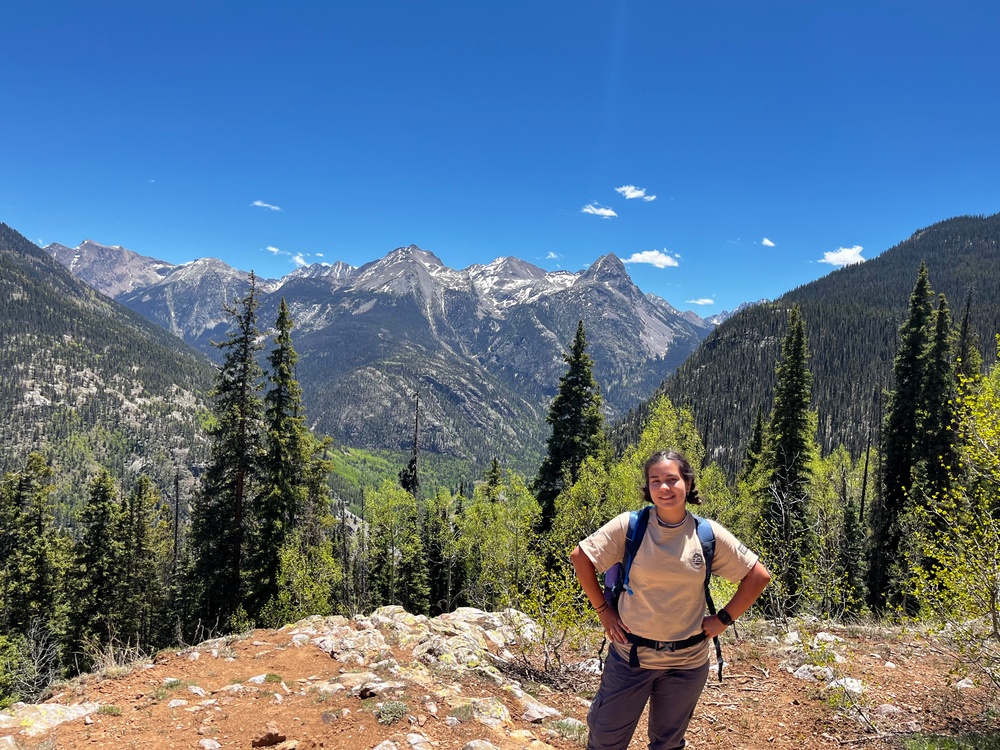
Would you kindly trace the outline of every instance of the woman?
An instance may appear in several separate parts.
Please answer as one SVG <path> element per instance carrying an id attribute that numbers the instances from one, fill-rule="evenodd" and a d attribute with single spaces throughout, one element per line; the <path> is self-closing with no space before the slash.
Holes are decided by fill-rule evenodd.
<path id="1" fill-rule="evenodd" d="M 649 750 L 667 750 L 684 747 L 684 735 L 708 676 L 709 643 L 753 604 L 770 580 L 770 574 L 753 553 L 722 526 L 711 521 L 717 542 L 711 572 L 739 584 L 734 596 L 716 615 L 706 616 L 704 559 L 693 516 L 686 510 L 686 503 L 700 504 L 693 470 L 684 456 L 671 450 L 654 454 L 644 465 L 646 500 L 655 506 L 642 541 L 635 555 L 629 575 L 629 591 L 620 596 L 617 610 L 606 602 L 597 574 L 623 560 L 629 513 L 620 514 L 583 541 L 570 554 L 577 576 L 611 643 L 599 690 L 588 714 L 589 735 L 588 750 L 626 750 L 646 702 L 649 706 Z M 629 653 L 637 654 L 639 667 L 630 666 Z M 631 642 L 630 637 L 644 644 L 655 642 L 656 648 Z"/>

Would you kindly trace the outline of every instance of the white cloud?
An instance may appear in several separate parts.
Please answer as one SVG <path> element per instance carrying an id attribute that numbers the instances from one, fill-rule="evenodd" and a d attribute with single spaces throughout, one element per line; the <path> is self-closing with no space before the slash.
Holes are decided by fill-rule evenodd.
<path id="1" fill-rule="evenodd" d="M 308 262 L 305 258 L 302 252 L 292 255 L 292 262 L 298 267 L 302 267 L 308 265 Z"/>
<path id="2" fill-rule="evenodd" d="M 553 251 L 549 251 L 545 257 L 546 260 L 557 260 L 561 258 L 561 256 Z"/>
<path id="3" fill-rule="evenodd" d="M 864 262 L 866 259 L 860 255 L 863 250 L 863 246 L 857 245 L 850 248 L 842 247 L 834 251 L 829 251 L 824 253 L 824 257 L 818 262 L 825 263 L 840 267 Z"/>
<path id="4" fill-rule="evenodd" d="M 617 217 L 617 213 L 610 208 L 600 206 L 599 204 L 592 203 L 582 207 L 581 212 L 589 214 L 599 216 L 606 219 Z"/>
<path id="5" fill-rule="evenodd" d="M 635 263 L 650 264 L 658 268 L 675 267 L 679 265 L 678 261 L 673 257 L 663 252 L 656 250 L 649 250 L 635 253 L 628 259 L 623 260 L 624 263 Z"/>
<path id="6" fill-rule="evenodd" d="M 322 253 L 316 253 L 316 257 L 322 258 L 326 256 Z"/>
<path id="7" fill-rule="evenodd" d="M 275 211 L 283 211 L 280 207 L 265 202 L 260 200 L 255 200 L 251 205 L 256 207 L 260 207 L 268 210 Z"/>
<path id="8" fill-rule="evenodd" d="M 715 304 L 715 300 L 711 298 L 701 298 L 697 299 L 686 300 L 685 304 L 702 305 L 710 305 Z"/>
<path id="9" fill-rule="evenodd" d="M 656 200 L 656 195 L 646 195 L 646 190 L 643 188 L 638 188 L 632 185 L 626 185 L 614 189 L 627 199 L 641 198 L 645 202 L 650 202 Z"/>
<path id="10" fill-rule="evenodd" d="M 274 255 L 287 254 L 276 247 L 272 246 L 268 246 L 264 249 L 266 250 Z"/>
<path id="11" fill-rule="evenodd" d="M 762 239 L 761 244 L 766 247 L 774 247 L 776 246 L 774 242 L 769 239 L 765 237 L 765 238 Z"/>

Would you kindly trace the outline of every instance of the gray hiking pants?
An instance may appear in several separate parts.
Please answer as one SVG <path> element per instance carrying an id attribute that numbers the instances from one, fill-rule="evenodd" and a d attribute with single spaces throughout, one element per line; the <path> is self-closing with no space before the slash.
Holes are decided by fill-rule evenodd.
<path id="1" fill-rule="evenodd" d="M 632 668 L 613 646 L 606 661 L 599 689 L 588 714 L 589 738 L 586 750 L 625 750 L 629 744 L 647 701 L 649 705 L 648 732 L 650 750 L 674 750 L 685 746 L 684 736 L 695 707 L 707 680 L 709 666 L 707 662 L 701 667 L 689 670 Z"/>

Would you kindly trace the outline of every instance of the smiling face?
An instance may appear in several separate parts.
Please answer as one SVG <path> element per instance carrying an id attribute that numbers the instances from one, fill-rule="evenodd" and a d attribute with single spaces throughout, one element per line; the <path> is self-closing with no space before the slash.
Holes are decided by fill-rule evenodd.
<path id="1" fill-rule="evenodd" d="M 648 466 L 646 480 L 650 498 L 656 508 L 657 517 L 665 523 L 674 524 L 679 523 L 685 518 L 688 487 L 677 461 L 669 460 L 664 460 Z"/>

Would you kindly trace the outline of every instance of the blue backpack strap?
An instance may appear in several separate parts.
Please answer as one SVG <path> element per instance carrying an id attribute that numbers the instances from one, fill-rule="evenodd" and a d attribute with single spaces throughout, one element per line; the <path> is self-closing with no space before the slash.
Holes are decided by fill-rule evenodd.
<path id="1" fill-rule="evenodd" d="M 643 509 L 631 512 L 626 537 L 625 554 L 623 560 L 622 590 L 626 591 L 629 595 L 633 593 L 629 587 L 629 577 L 631 565 L 644 537 L 648 523 L 651 506 L 646 505 Z"/>
<path id="2" fill-rule="evenodd" d="M 696 515 L 692 514 L 695 520 L 697 532 L 702 548 L 706 564 L 705 585 L 705 594 L 708 610 L 711 615 L 716 615 L 716 609 L 710 591 L 710 580 L 716 545 L 714 531 L 710 522 Z M 723 661 L 721 651 L 721 646 L 718 636 L 713 638 L 717 659 L 719 680 L 722 681 Z"/>
<path id="3" fill-rule="evenodd" d="M 709 585 L 715 551 L 715 538 L 714 531 L 710 522 L 692 513 L 694 518 L 697 532 L 702 548 L 706 565 L 705 579 L 706 597 L 709 608 L 711 614 L 715 614 L 714 604 L 709 593 Z"/>

